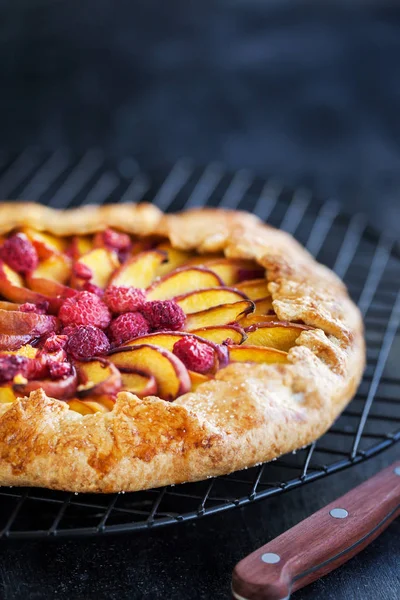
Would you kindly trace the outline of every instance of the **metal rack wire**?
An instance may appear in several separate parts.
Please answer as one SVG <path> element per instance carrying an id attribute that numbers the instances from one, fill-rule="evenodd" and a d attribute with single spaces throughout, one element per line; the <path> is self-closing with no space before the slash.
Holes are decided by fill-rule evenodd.
<path id="1" fill-rule="evenodd" d="M 34 538 L 91 535 L 137 530 L 194 519 L 281 493 L 365 460 L 400 440 L 400 377 L 397 366 L 400 350 L 400 252 L 393 241 L 373 231 L 362 215 L 346 216 L 335 201 L 320 203 L 307 189 L 288 190 L 274 178 L 264 181 L 243 170 L 231 175 L 216 163 L 197 169 L 187 160 L 178 161 L 171 170 L 163 169 L 144 176 L 133 159 L 127 158 L 117 162 L 106 161 L 96 148 L 77 158 L 72 158 L 66 150 L 47 155 L 35 149 L 29 149 L 15 157 L 0 157 L 0 197 L 38 201 L 62 208 L 94 202 L 123 201 L 152 201 L 164 210 L 173 211 L 200 205 L 245 209 L 253 212 L 268 222 L 293 234 L 317 259 L 333 268 L 346 282 L 365 319 L 368 350 L 366 372 L 356 397 L 338 420 L 321 439 L 296 453 L 241 472 L 200 482 L 134 493 L 105 495 L 80 495 L 36 489 L 0 488 L 0 538 Z"/>

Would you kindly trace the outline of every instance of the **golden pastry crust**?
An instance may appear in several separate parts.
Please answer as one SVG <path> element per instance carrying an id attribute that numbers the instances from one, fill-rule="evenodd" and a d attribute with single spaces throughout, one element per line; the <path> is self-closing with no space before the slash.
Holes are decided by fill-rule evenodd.
<path id="1" fill-rule="evenodd" d="M 204 383 L 194 392 L 183 395 L 171 403 L 152 397 L 141 399 L 126 392 L 120 392 L 112 412 L 84 416 L 69 409 L 67 403 L 47 397 L 41 389 L 9 406 L 0 404 L 0 483 L 4 485 L 42 486 L 81 492 L 101 492 L 130 491 L 201 479 L 226 473 L 269 460 L 310 443 L 326 431 L 352 397 L 359 383 L 365 363 L 365 352 L 362 321 L 358 310 L 348 297 L 344 284 L 328 269 L 319 264 L 291 237 L 264 224 L 250 214 L 220 210 L 198 209 L 179 214 L 163 215 L 152 205 L 115 205 L 81 208 L 62 212 L 34 204 L 3 203 L 0 207 L 1 233 L 26 225 L 60 235 L 95 232 L 109 226 L 139 235 L 153 234 L 168 238 L 174 247 L 205 252 L 223 251 L 227 257 L 253 258 L 265 267 L 275 312 L 281 320 L 301 321 L 316 328 L 304 331 L 288 354 L 289 364 L 263 365 L 233 363 L 218 372 L 214 380 Z"/>

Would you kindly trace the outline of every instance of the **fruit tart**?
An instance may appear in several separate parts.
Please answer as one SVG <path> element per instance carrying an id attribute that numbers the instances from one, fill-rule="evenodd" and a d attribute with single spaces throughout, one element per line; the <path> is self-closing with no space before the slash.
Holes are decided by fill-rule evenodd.
<path id="1" fill-rule="evenodd" d="M 36 204 L 2 203 L 0 209 L 0 483 L 4 485 L 40 486 L 82 492 L 110 492 L 136 490 L 212 477 L 254 465 L 306 445 L 325 432 L 353 396 L 363 371 L 365 350 L 360 315 L 341 282 L 330 270 L 319 264 L 289 235 L 269 227 L 248 213 L 221 210 L 201 209 L 164 216 L 154 205 L 105 205 L 59 211 Z"/>

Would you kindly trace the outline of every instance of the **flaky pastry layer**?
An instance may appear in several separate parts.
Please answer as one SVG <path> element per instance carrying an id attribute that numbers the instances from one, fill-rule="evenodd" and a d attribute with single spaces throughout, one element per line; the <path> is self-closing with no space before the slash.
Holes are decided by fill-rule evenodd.
<path id="1" fill-rule="evenodd" d="M 288 354 L 289 364 L 269 365 L 233 363 L 218 372 L 214 380 L 204 383 L 194 392 L 183 395 L 171 403 L 152 397 L 141 399 L 127 392 L 120 392 L 112 412 L 84 416 L 69 409 L 66 402 L 47 397 L 41 389 L 13 403 L 10 408 L 0 404 L 0 485 L 40 486 L 82 492 L 109 492 L 138 490 L 225 474 L 269 460 L 312 442 L 326 431 L 353 396 L 361 378 L 365 362 L 365 352 L 362 321 L 358 310 L 349 298 L 344 284 L 327 268 L 317 263 L 291 236 L 267 226 L 250 214 L 220 210 L 198 209 L 179 214 L 164 215 L 152 205 L 118 205 L 96 206 L 60 211 L 34 204 L 2 203 L 0 207 L 0 234 L 22 226 L 29 226 L 61 236 L 90 233 L 111 227 L 140 236 L 155 234 L 169 239 L 175 248 L 196 250 L 201 253 L 221 251 L 227 256 L 254 259 L 266 268 L 274 310 L 281 321 L 301 321 L 316 328 L 304 331 Z"/>

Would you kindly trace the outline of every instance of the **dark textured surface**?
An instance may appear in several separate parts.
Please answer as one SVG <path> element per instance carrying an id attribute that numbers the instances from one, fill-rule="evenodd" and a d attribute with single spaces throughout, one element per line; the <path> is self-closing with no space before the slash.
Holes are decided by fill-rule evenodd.
<path id="1" fill-rule="evenodd" d="M 278 175 L 291 184 L 308 184 L 324 196 L 337 196 L 356 209 L 366 206 L 385 228 L 399 221 L 400 161 L 400 120 L 398 107 L 400 95 L 400 7 L 394 3 L 374 2 L 261 2 L 253 0 L 231 2 L 197 3 L 181 0 L 136 2 L 120 0 L 117 5 L 110 0 L 21 1 L 0 3 L 0 118 L 1 144 L 20 149 L 31 143 L 53 148 L 64 145 L 82 149 L 96 144 L 109 152 L 133 154 L 146 168 L 189 155 L 201 164 L 218 159 L 232 168 L 250 167 L 263 175 Z"/>
<path id="2" fill-rule="evenodd" d="M 232 168 L 247 166 L 263 175 L 274 174 L 293 184 L 306 183 L 325 196 L 337 196 L 350 209 L 364 209 L 380 227 L 400 230 L 399 207 L 400 180 L 399 99 L 400 9 L 393 4 L 318 4 L 242 2 L 193 3 L 175 0 L 162 4 L 152 0 L 145 3 L 78 0 L 43 2 L 0 2 L 0 145 L 15 150 L 30 144 L 52 148 L 101 146 L 106 153 L 134 155 L 145 168 L 189 155 L 202 164 L 217 159 Z M 3 543 L 0 547 L 0 598 L 6 600 L 92 598 L 109 600 L 150 598 L 187 599 L 229 599 L 230 572 L 239 559 L 399 457 L 400 450 L 395 446 L 390 452 L 357 467 L 269 501 L 188 524 L 162 530 L 114 538 L 47 543 Z M 397 520 L 379 539 L 346 566 L 293 597 L 305 600 L 396 600 L 400 595 L 400 524 Z"/>
<path id="3" fill-rule="evenodd" d="M 364 480 L 398 457 L 399 451 L 395 449 L 343 474 L 338 474 L 267 502 L 262 502 L 192 523 L 144 533 L 104 539 L 94 539 L 66 542 L 45 542 L 3 543 L 0 548 L 0 573 L 2 585 L 2 600 L 89 598 L 100 600 L 138 600 L 142 598 L 185 600 L 224 600 L 229 598 L 230 575 L 235 563 L 247 554 Z M 397 600 L 400 592 L 400 523 L 397 519 L 387 531 L 362 553 L 334 573 L 293 595 L 293 600 Z"/>

